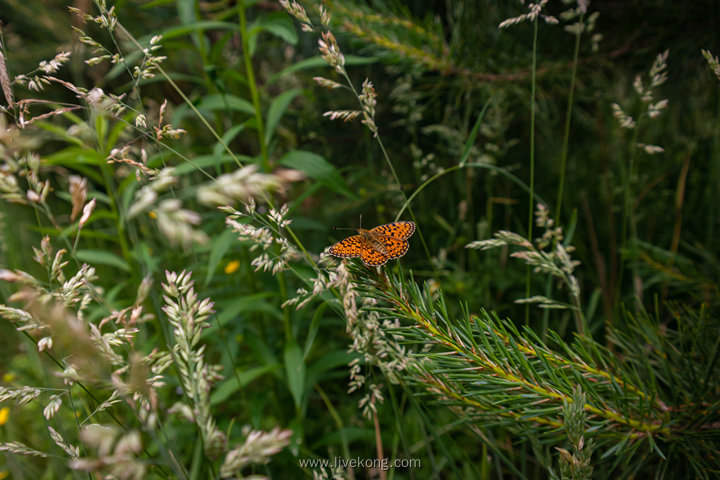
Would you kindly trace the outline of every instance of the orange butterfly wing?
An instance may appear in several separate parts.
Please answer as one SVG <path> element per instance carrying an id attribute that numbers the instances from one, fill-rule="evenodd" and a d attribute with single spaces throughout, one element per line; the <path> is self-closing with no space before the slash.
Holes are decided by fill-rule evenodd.
<path id="1" fill-rule="evenodd" d="M 354 235 L 338 242 L 330 247 L 328 251 L 333 256 L 345 258 L 360 257 L 364 264 L 369 267 L 376 267 L 384 265 L 390 259 L 400 258 L 409 250 L 409 244 L 407 240 L 415 231 L 415 223 L 408 221 L 401 221 L 378 226 L 365 232 L 365 236 L 361 235 Z M 381 251 L 372 243 L 381 244 L 385 251 Z M 372 240 L 367 239 L 368 234 Z"/>
<path id="2" fill-rule="evenodd" d="M 390 257 L 386 256 L 382 253 L 373 249 L 368 246 L 368 248 L 363 248 L 361 256 L 361 259 L 366 266 L 371 267 L 376 267 L 384 265 L 388 261 Z"/>
<path id="3" fill-rule="evenodd" d="M 400 221 L 378 226 L 370 230 L 370 234 L 378 234 L 380 235 L 398 238 L 406 241 L 415 231 L 415 223 L 408 221 Z"/>
<path id="4" fill-rule="evenodd" d="M 366 243 L 360 235 L 354 235 L 338 242 L 331 246 L 328 252 L 332 255 L 337 257 L 348 258 L 360 257 L 363 251 L 363 247 Z"/>
<path id="5" fill-rule="evenodd" d="M 398 238 L 390 237 L 382 237 L 378 239 L 383 243 L 383 244 L 387 253 L 388 258 L 393 259 L 401 257 L 408 251 L 409 247 L 409 242 Z"/>

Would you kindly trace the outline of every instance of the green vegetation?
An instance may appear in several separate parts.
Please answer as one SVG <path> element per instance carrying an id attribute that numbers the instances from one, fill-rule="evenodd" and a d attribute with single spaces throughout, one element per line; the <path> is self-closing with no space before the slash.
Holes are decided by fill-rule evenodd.
<path id="1" fill-rule="evenodd" d="M 530 4 L 468 0 L 429 2 L 334 0 L 297 2 L 76 2 L 72 5 L 0 0 L 0 478 L 231 478 L 530 479 L 717 478 L 720 473 L 720 258 L 720 46 L 717 41 L 718 6 L 713 2 L 633 2 L 621 4 L 556 1 Z M 366 228 L 399 220 L 416 223 L 408 254 L 377 269 L 330 256 L 325 250 L 360 222 Z"/>

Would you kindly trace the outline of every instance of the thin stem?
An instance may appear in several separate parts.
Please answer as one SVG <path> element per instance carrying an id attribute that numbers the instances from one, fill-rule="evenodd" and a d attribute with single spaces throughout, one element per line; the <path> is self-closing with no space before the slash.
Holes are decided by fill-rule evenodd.
<path id="1" fill-rule="evenodd" d="M 381 432 L 377 411 L 373 409 L 373 418 L 375 434 L 376 450 L 376 454 L 379 462 L 382 464 L 384 456 L 383 451 L 382 437 Z M 387 474 L 383 468 L 379 469 L 380 476 L 380 480 L 386 480 Z"/>
<path id="2" fill-rule="evenodd" d="M 558 222 L 561 222 L 561 217 L 564 189 L 569 139 L 570 127 L 574 102 L 574 91 L 575 87 L 580 44 L 581 32 L 576 33 L 576 39 L 574 48 L 573 61 L 570 84 L 569 88 L 563 139 L 559 177 L 557 203 L 555 217 Z M 579 23 L 583 22 L 584 15 L 580 15 Z"/>
<path id="3" fill-rule="evenodd" d="M 395 181 L 403 198 L 404 206 L 407 205 L 408 212 L 416 225 L 417 232 L 424 249 L 426 255 L 429 260 L 433 259 L 424 236 L 412 209 L 409 204 L 408 198 L 403 188 L 393 164 L 381 138 L 379 132 L 375 132 L 374 137 L 377 142 L 379 147 Z M 360 95 L 357 91 L 344 68 L 340 72 L 344 79 L 363 109 L 365 109 L 360 99 Z M 429 261 L 430 265 L 437 276 L 439 274 L 435 262 Z M 398 214 L 396 220 L 400 219 Z"/>
<path id="4" fill-rule="evenodd" d="M 630 242 L 634 242 L 636 238 L 636 229 L 632 205 L 633 201 L 633 182 L 635 163 L 634 157 L 639 133 L 639 119 L 633 130 L 632 138 L 630 142 L 628 163 L 627 167 L 623 162 L 619 162 L 621 175 L 623 183 L 624 200 L 623 219 L 621 230 L 621 235 L 620 252 L 628 252 L 628 230 L 630 230 Z M 627 253 L 621 253 L 621 257 L 617 286 L 617 298 L 621 298 L 622 292 L 623 280 L 626 263 Z M 635 273 L 633 267 L 633 279 Z"/>
<path id="5" fill-rule="evenodd" d="M 528 240 L 532 243 L 533 233 L 534 192 L 535 149 L 535 107 L 536 85 L 537 48 L 538 26 L 538 20 L 536 16 L 533 23 L 532 71 L 531 76 L 531 107 L 530 130 L 530 175 L 529 184 L 530 188 L 528 209 Z M 526 298 L 530 296 L 531 271 L 529 265 L 526 269 Z M 525 304 L 525 324 L 529 325 L 530 309 L 529 304 Z"/>
<path id="6" fill-rule="evenodd" d="M 270 172 L 270 166 L 265 138 L 264 127 L 258 89 L 256 84 L 250 51 L 249 42 L 249 38 L 246 26 L 245 1 L 241 0 L 238 8 L 240 29 L 244 61 L 248 85 L 250 92 L 255 113 L 256 128 L 261 154 L 261 160 L 263 171 Z"/>

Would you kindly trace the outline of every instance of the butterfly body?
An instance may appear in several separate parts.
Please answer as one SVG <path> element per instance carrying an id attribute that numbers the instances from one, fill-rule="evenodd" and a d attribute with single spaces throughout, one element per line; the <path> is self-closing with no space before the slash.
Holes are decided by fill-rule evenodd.
<path id="1" fill-rule="evenodd" d="M 415 223 L 407 221 L 401 221 L 378 226 L 369 230 L 361 228 L 357 229 L 358 234 L 344 239 L 330 247 L 329 252 L 333 256 L 345 258 L 360 257 L 364 264 L 369 267 L 375 267 L 383 265 L 389 260 L 403 256 L 409 248 L 409 244 L 407 240 L 415 231 Z"/>

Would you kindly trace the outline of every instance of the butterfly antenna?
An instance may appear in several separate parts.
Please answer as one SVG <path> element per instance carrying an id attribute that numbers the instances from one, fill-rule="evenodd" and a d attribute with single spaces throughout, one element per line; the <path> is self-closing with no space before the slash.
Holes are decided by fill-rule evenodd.
<path id="1" fill-rule="evenodd" d="M 332 227 L 333 230 L 357 230 L 356 228 L 338 227 Z M 360 223 L 358 228 L 362 228 L 362 214 L 360 214 Z"/>

